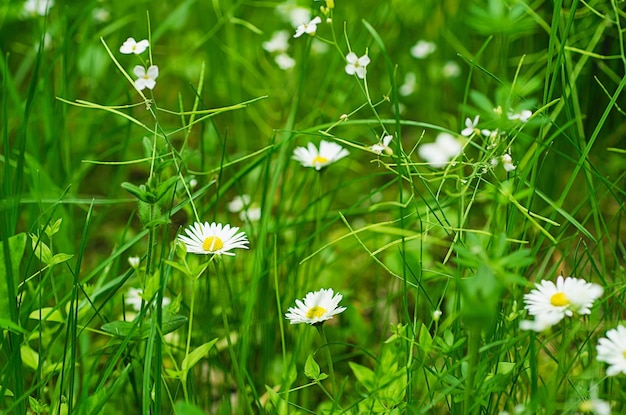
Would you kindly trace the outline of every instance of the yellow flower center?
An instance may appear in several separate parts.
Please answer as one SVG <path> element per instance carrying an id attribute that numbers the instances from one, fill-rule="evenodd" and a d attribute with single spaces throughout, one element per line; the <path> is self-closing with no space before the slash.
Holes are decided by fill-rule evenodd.
<path id="1" fill-rule="evenodd" d="M 325 314 L 326 310 L 323 308 L 319 306 L 313 306 L 307 311 L 306 316 L 309 319 L 319 318 L 323 316 Z"/>
<path id="2" fill-rule="evenodd" d="M 205 239 L 202 246 L 203 250 L 209 252 L 215 252 L 220 250 L 223 249 L 224 245 L 223 241 L 218 237 L 216 236 L 210 236 Z"/>
<path id="3" fill-rule="evenodd" d="M 623 353 L 624 358 L 626 358 L 626 350 L 624 350 Z"/>
<path id="4" fill-rule="evenodd" d="M 326 158 L 322 156 L 318 155 L 313 160 L 313 164 L 323 164 L 328 162 L 329 161 L 328 158 Z"/>
<path id="5" fill-rule="evenodd" d="M 556 306 L 554 307 L 566 306 L 570 304 L 570 302 L 565 293 L 561 292 L 557 292 L 551 296 L 550 301 L 551 305 Z"/>

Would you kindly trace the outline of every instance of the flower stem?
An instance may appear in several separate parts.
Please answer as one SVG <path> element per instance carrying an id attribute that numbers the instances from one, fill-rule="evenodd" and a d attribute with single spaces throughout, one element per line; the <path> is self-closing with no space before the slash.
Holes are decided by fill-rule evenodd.
<path id="1" fill-rule="evenodd" d="M 336 386 L 336 382 L 334 372 L 333 361 L 332 356 L 326 334 L 324 328 L 324 323 L 315 326 L 318 331 L 326 348 L 328 364 L 329 375 L 331 382 L 332 389 L 331 390 L 332 394 L 337 392 Z"/>

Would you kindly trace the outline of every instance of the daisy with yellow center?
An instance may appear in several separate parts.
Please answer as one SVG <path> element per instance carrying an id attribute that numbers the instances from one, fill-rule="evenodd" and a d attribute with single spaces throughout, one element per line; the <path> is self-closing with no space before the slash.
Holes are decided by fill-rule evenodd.
<path id="1" fill-rule="evenodd" d="M 606 372 L 607 376 L 613 376 L 621 373 L 626 374 L 626 327 L 620 325 L 616 328 L 608 331 L 605 338 L 600 338 L 597 347 L 597 360 L 599 361 L 608 363 L 609 365 Z"/>
<path id="2" fill-rule="evenodd" d="M 177 238 L 184 243 L 189 253 L 201 254 L 226 255 L 235 255 L 231 250 L 238 248 L 248 249 L 248 240 L 244 232 L 239 232 L 239 227 L 233 227 L 216 223 L 202 223 L 196 222 L 184 231 L 188 236 L 180 235 Z"/>
<path id="3" fill-rule="evenodd" d="M 319 149 L 312 143 L 308 143 L 307 147 L 298 147 L 294 150 L 293 159 L 297 160 L 302 166 L 315 168 L 318 171 L 330 164 L 347 156 L 349 152 L 341 146 L 335 143 L 321 140 Z"/>
<path id="4" fill-rule="evenodd" d="M 530 315 L 535 316 L 536 321 L 523 321 L 520 328 L 538 331 L 542 331 L 557 323 L 566 316 L 570 317 L 575 313 L 582 315 L 589 314 L 594 301 L 602 295 L 604 289 L 600 286 L 577 278 L 558 276 L 556 282 L 544 280 L 536 284 L 536 288 L 524 296 L 525 306 Z"/>
<path id="5" fill-rule="evenodd" d="M 337 307 L 343 296 L 339 293 L 335 294 L 331 288 L 313 292 L 309 292 L 303 300 L 296 300 L 296 307 L 290 307 L 285 317 L 289 320 L 291 324 L 307 323 L 313 325 L 321 324 L 325 321 L 331 319 L 335 315 L 345 311 L 346 307 Z"/>

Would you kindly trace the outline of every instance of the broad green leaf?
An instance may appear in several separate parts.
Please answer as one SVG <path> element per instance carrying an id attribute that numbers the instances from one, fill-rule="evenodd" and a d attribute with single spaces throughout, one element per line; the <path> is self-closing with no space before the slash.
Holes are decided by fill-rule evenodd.
<path id="1" fill-rule="evenodd" d="M 49 265 L 54 265 L 62 263 L 67 261 L 73 257 L 74 255 L 62 253 L 58 253 L 51 258 Z"/>
<path id="2" fill-rule="evenodd" d="M 371 393 L 375 388 L 376 381 L 374 372 L 370 369 L 366 367 L 353 362 L 348 362 L 350 367 L 358 381 Z"/>
<path id="3" fill-rule="evenodd" d="M 10 295 L 9 289 L 7 277 L 9 273 L 6 267 L 8 263 L 11 268 L 13 279 L 13 290 L 17 290 L 19 271 L 19 266 L 24 253 L 27 238 L 25 233 L 21 233 L 8 238 L 10 258 L 5 258 L 3 243 L 0 241 L 0 320 L 11 321 L 10 305 L 10 301 L 15 302 L 15 291 Z M 11 327 L 6 327 L 0 321 L 0 326 L 11 329 Z"/>
<path id="4" fill-rule="evenodd" d="M 320 374 L 320 368 L 316 361 L 314 359 L 312 355 L 309 355 L 307 358 L 304 369 L 304 373 L 308 378 L 313 380 L 317 380 Z"/>
<path id="5" fill-rule="evenodd" d="M 43 309 L 37 310 L 32 311 L 29 315 L 29 319 L 39 320 L 41 317 L 41 321 L 47 321 L 52 322 L 63 323 L 65 320 L 61 312 L 57 309 L 50 307 L 44 307 Z"/>
<path id="6" fill-rule="evenodd" d="M 174 413 L 177 415 L 205 415 L 205 412 L 192 404 L 180 401 L 175 404 L 174 409 Z"/>
<path id="7" fill-rule="evenodd" d="M 30 234 L 32 248 L 35 254 L 40 261 L 46 264 L 50 264 L 51 259 L 52 255 L 51 251 L 47 244 L 41 240 L 34 234 Z"/>
<path id="8" fill-rule="evenodd" d="M 28 367 L 34 370 L 38 369 L 39 361 L 39 354 L 27 345 L 22 345 L 20 349 L 22 363 Z"/>
<path id="9" fill-rule="evenodd" d="M 199 360 L 203 358 L 219 339 L 215 339 L 198 347 L 188 354 L 183 360 L 181 366 L 182 371 L 186 372 L 190 370 Z"/>

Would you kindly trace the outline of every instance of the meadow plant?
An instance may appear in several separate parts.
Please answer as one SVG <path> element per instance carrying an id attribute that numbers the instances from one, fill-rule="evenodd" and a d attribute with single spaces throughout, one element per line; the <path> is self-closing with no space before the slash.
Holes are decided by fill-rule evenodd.
<path id="1" fill-rule="evenodd" d="M 488 414 L 617 414 L 626 412 L 626 329 L 624 324 L 625 212 L 624 88 L 626 84 L 625 8 L 620 0 L 505 0 L 391 1 L 157 2 L 18 0 L 1 5 L 0 204 L 0 414 Z"/>

